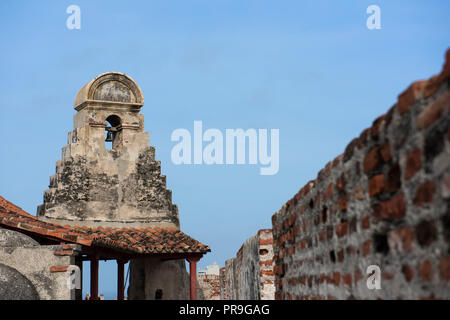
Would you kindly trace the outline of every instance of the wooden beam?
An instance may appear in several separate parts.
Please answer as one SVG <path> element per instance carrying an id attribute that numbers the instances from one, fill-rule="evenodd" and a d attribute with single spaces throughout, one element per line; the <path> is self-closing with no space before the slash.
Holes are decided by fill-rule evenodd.
<path id="1" fill-rule="evenodd" d="M 196 300 L 197 298 L 197 279 L 196 270 L 197 262 L 201 259 L 198 257 L 190 257 L 186 259 L 189 263 L 190 269 L 190 300 Z"/>
<path id="2" fill-rule="evenodd" d="M 91 280 L 90 287 L 91 291 L 90 300 L 99 300 L 98 291 L 98 276 L 99 262 L 97 257 L 93 257 L 91 261 L 91 277 L 90 282 Z"/>
<path id="3" fill-rule="evenodd" d="M 104 250 L 104 249 L 100 247 L 92 248 L 87 247 L 83 247 L 82 254 L 87 255 L 87 256 L 80 258 L 84 261 L 90 261 L 93 256 L 97 256 L 99 260 L 117 260 L 121 259 L 126 260 L 149 258 L 157 258 L 163 260 L 167 260 L 186 259 L 190 257 L 198 257 L 199 259 L 204 255 L 201 253 L 144 253 L 141 254 L 137 253 L 123 253 L 109 249 Z"/>
<path id="4" fill-rule="evenodd" d="M 124 280 L 124 266 L 126 262 L 125 260 L 119 259 L 118 261 L 117 259 L 118 269 L 118 276 L 117 281 L 118 279 L 117 286 L 117 300 L 124 300 L 125 293 Z"/>

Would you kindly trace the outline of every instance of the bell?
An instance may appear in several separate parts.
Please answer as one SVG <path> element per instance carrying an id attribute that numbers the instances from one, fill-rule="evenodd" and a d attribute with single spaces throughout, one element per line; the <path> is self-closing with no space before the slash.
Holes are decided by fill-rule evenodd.
<path id="1" fill-rule="evenodd" d="M 108 131 L 107 134 L 105 141 L 106 142 L 113 142 L 113 133 L 110 131 Z"/>

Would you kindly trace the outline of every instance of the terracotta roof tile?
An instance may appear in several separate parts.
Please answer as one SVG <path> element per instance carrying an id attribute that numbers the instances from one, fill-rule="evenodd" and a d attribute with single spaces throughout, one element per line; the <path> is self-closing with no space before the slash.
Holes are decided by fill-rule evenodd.
<path id="1" fill-rule="evenodd" d="M 150 254 L 155 253 L 205 253 L 210 252 L 210 248 L 173 227 L 163 227 L 111 228 L 96 227 L 60 225 L 39 220 L 37 217 L 31 215 L 0 196 L 0 228 L 2 225 L 17 229 L 56 239 L 80 244 L 86 246 L 96 246 L 129 251 L 129 252 Z"/>

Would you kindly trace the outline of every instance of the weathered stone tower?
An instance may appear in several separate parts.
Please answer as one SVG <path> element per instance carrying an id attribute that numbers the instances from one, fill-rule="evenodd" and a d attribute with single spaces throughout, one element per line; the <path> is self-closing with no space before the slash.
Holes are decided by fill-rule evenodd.
<path id="1" fill-rule="evenodd" d="M 171 191 L 166 189 L 166 178 L 161 173 L 160 162 L 155 160 L 155 148 L 151 147 L 149 133 L 144 132 L 144 116 L 138 112 L 145 102 L 142 93 L 136 82 L 125 74 L 114 72 L 109 72 L 100 75 L 82 87 L 76 95 L 74 107 L 77 111 L 74 117 L 74 129 L 68 133 L 68 145 L 62 148 L 62 159 L 57 162 L 55 175 L 51 176 L 49 189 L 44 192 L 44 203 L 38 207 L 37 214 L 40 220 L 56 223 L 92 227 L 114 228 L 133 227 L 173 227 L 179 230 L 178 207 L 172 203 Z M 163 260 L 159 258 L 137 259 L 130 262 L 130 284 L 128 292 L 128 299 L 187 299 L 189 295 L 189 281 L 184 260 Z M 105 137 L 112 143 L 110 149 L 105 141 Z"/>
<path id="2" fill-rule="evenodd" d="M 93 226 L 97 225 L 114 226 L 121 224 L 128 226 L 137 226 L 141 224 L 156 226 L 171 226 L 179 228 L 178 207 L 172 203 L 171 191 L 166 189 L 166 180 L 160 171 L 160 162 L 155 160 L 155 149 L 149 145 L 150 141 L 149 133 L 144 132 L 144 116 L 138 112 L 145 102 L 142 93 L 136 82 L 125 74 L 114 72 L 109 72 L 100 75 L 82 87 L 75 98 L 74 107 L 77 111 L 74 117 L 74 129 L 68 133 L 68 145 L 62 149 L 62 159 L 56 163 L 56 174 L 51 177 L 49 189 L 44 192 L 44 203 L 37 208 L 40 219 L 63 223 Z M 104 134 L 112 143 L 112 148 L 108 149 Z"/>

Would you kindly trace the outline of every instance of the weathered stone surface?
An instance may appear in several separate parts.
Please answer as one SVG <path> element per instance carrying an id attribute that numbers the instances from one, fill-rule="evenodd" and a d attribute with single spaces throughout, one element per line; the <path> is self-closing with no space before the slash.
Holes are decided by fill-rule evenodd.
<path id="1" fill-rule="evenodd" d="M 9 230 L 4 229 L 0 229 L 0 248 L 10 253 L 15 250 L 14 249 L 18 247 L 33 246 L 38 246 L 39 244 L 33 239 L 21 233 Z"/>
<path id="2" fill-rule="evenodd" d="M 166 300 L 184 300 L 189 299 L 189 278 L 184 260 L 176 260 L 162 261 L 158 259 L 137 259 L 130 262 L 130 285 L 128 291 L 128 296 L 130 300 L 153 300 L 157 299 Z"/>
<path id="3" fill-rule="evenodd" d="M 220 274 L 220 278 L 221 289 L 220 295 L 222 300 L 273 300 L 275 291 L 274 281 L 273 256 L 273 243 L 272 230 L 268 229 L 258 230 L 258 233 L 246 240 L 239 250 L 235 258 L 230 259 L 226 261 L 224 270 Z"/>
<path id="4" fill-rule="evenodd" d="M 38 295 L 39 299 L 46 300 L 65 300 L 74 299 L 78 290 L 70 290 L 67 284 L 67 280 L 69 276 L 69 272 L 65 272 L 51 273 L 51 267 L 56 266 L 67 266 L 75 264 L 75 256 L 59 255 L 54 254 L 64 249 L 62 245 L 22 245 L 15 247 L 6 247 L 0 246 L 0 263 L 16 270 L 31 282 Z M 14 231 L 15 235 L 11 235 L 12 239 L 21 239 L 21 235 Z M 9 279 L 12 281 L 15 279 Z"/>
<path id="5" fill-rule="evenodd" d="M 166 177 L 162 175 L 160 162 L 155 160 L 155 149 L 149 145 L 150 141 L 148 133 L 144 132 L 144 116 L 138 113 L 143 104 L 143 96 L 139 87 L 131 78 L 121 73 L 112 72 L 100 75 L 84 86 L 79 92 L 75 100 L 75 108 L 78 112 L 74 117 L 74 129 L 68 134 L 68 145 L 63 148 L 62 160 L 57 162 L 55 175 L 50 178 L 49 189 L 44 192 L 44 204 L 38 207 L 38 216 L 45 220 L 55 220 L 66 223 L 95 225 L 109 223 L 125 223 L 129 226 L 134 223 L 143 223 L 147 225 L 179 227 L 178 207 L 173 204 L 171 191 L 166 189 Z M 113 137 L 112 150 L 105 147 L 105 133 L 107 129 L 111 131 Z"/>
<path id="6" fill-rule="evenodd" d="M 39 300 L 39 296 L 35 288 L 31 282 L 23 275 L 15 269 L 4 264 L 0 263 L 0 300 Z"/>

